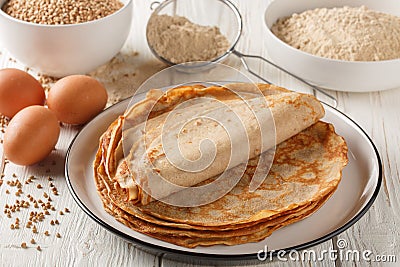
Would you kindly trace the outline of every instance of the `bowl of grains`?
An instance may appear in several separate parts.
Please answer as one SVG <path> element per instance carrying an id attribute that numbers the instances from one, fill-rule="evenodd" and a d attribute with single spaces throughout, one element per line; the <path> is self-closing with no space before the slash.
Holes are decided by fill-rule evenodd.
<path id="1" fill-rule="evenodd" d="M 400 66 L 400 6 L 398 0 L 342 0 L 338 1 L 332 0 L 274 0 L 267 8 L 265 14 L 267 45 L 268 55 L 276 64 L 294 74 L 320 87 L 342 91 L 363 92 L 384 90 L 400 87 L 400 79 L 398 73 Z"/>
<path id="2" fill-rule="evenodd" d="M 84 74 L 105 63 L 118 53 L 128 37 L 132 19 L 132 0 L 65 0 L 61 1 L 53 0 L 0 0 L 0 23 L 1 27 L 0 36 L 0 45 L 8 50 L 12 56 L 29 67 L 48 75 L 58 77 L 76 74 Z"/>

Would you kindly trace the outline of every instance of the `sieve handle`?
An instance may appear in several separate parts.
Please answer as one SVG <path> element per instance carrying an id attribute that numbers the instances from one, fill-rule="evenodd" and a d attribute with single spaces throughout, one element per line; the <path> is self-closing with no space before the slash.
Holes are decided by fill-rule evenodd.
<path id="1" fill-rule="evenodd" d="M 150 10 L 153 11 L 162 3 L 159 1 L 153 1 L 150 5 Z"/>
<path id="2" fill-rule="evenodd" d="M 265 78 L 261 76 L 250 68 L 248 65 L 246 58 L 253 58 L 261 60 L 274 67 L 293 77 L 298 80 L 312 88 L 313 90 L 314 95 L 315 95 L 317 91 L 322 94 L 329 98 L 333 103 L 333 107 L 337 108 L 338 104 L 337 99 L 333 96 L 329 94 L 322 89 L 314 85 L 313 85 L 302 78 L 294 74 L 279 66 L 263 57 L 255 55 L 251 55 L 243 54 L 233 49 L 232 53 L 238 57 L 246 70 L 253 75 L 260 79 L 269 84 L 273 84 Z"/>

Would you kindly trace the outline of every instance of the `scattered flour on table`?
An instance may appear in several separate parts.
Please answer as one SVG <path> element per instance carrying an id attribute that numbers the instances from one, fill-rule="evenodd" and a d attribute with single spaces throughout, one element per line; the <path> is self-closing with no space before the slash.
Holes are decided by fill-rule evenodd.
<path id="1" fill-rule="evenodd" d="M 108 95 L 108 101 L 107 106 L 109 106 L 134 95 L 139 87 L 149 78 L 166 67 L 166 65 L 156 59 L 148 59 L 144 56 L 141 56 L 137 51 L 121 51 L 111 60 L 102 66 L 91 72 L 88 75 L 98 80 L 106 87 Z"/>
<path id="2" fill-rule="evenodd" d="M 284 18 L 279 19 L 271 28 L 272 32 L 279 38 L 286 43 L 300 50 L 319 56 L 334 59 L 353 61 L 377 61 L 395 59 L 400 58 L 400 17 L 371 10 L 364 6 L 358 7 L 351 7 L 345 6 L 340 8 L 321 8 L 310 10 Z"/>
<path id="3" fill-rule="evenodd" d="M 153 75 L 166 67 L 164 64 L 157 60 L 149 60 L 140 56 L 138 52 L 134 51 L 121 51 L 116 56 L 106 63 L 88 74 L 86 74 L 96 79 L 104 85 L 108 94 L 108 99 L 107 106 L 110 106 L 134 95 L 141 84 Z M 51 77 L 41 73 L 37 74 L 31 71 L 26 69 L 28 71 L 38 79 L 47 93 L 54 84 L 60 78 Z"/>
<path id="4" fill-rule="evenodd" d="M 186 18 L 180 16 L 158 15 L 152 15 L 147 26 L 147 38 L 150 46 L 155 50 L 157 54 L 171 62 L 176 63 L 180 63 L 194 61 L 209 61 L 222 55 L 229 49 L 230 45 L 228 40 L 220 31 L 219 27 L 204 26 L 193 23 Z"/>

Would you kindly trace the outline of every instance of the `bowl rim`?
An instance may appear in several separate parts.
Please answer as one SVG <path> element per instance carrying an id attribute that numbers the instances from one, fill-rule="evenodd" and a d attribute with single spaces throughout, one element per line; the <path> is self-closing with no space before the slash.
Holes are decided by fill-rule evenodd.
<path id="1" fill-rule="evenodd" d="M 228 7 L 234 14 L 237 22 L 238 22 L 238 28 L 235 36 L 233 41 L 225 52 L 217 57 L 212 59 L 208 61 L 186 62 L 182 63 L 174 63 L 165 58 L 158 54 L 150 44 L 147 33 L 148 20 L 146 26 L 146 38 L 147 44 L 153 55 L 164 63 L 170 66 L 185 64 L 184 67 L 188 69 L 195 68 L 204 67 L 213 63 L 218 63 L 226 58 L 234 51 L 236 46 L 240 39 L 241 35 L 243 31 L 243 19 L 239 10 L 238 7 L 229 0 L 214 0 L 222 3 Z M 164 0 L 155 8 L 151 14 L 149 19 L 154 15 L 158 15 L 165 7 L 177 0 Z M 186 63 L 197 63 L 194 65 L 189 65 Z"/>
<path id="2" fill-rule="evenodd" d="M 270 35 L 273 40 L 280 45 L 287 49 L 291 50 L 292 52 L 301 54 L 303 56 L 311 58 L 315 60 L 331 62 L 337 64 L 361 65 L 373 64 L 376 65 L 386 64 L 390 63 L 391 64 L 400 63 L 400 58 L 394 59 L 374 61 L 355 61 L 335 59 L 320 56 L 309 53 L 296 48 L 286 43 L 280 39 L 272 32 L 270 28 L 267 24 L 267 13 L 269 13 L 272 6 L 280 4 L 281 0 L 275 0 L 270 2 L 269 2 L 263 16 L 264 25 L 266 29 L 268 35 Z M 328 8 L 322 6 L 320 7 L 310 8 L 306 10 L 312 10 L 318 8 Z M 313 4 L 314 3 L 319 3 L 319 0 L 314 0 Z M 337 3 L 337 7 L 344 7 L 338 3 Z M 377 11 L 369 7 L 368 7 L 369 9 Z"/>
<path id="3" fill-rule="evenodd" d="M 80 23 L 70 24 L 42 24 L 30 22 L 15 18 L 4 12 L 2 8 L 4 5 L 8 0 L 0 0 L 0 16 L 4 17 L 4 18 L 19 24 L 23 24 L 29 26 L 43 28 L 70 28 L 79 27 L 85 25 L 95 24 L 118 15 L 119 14 L 123 12 L 129 7 L 131 7 L 133 0 L 119 0 L 123 5 L 122 7 L 115 12 L 102 18 L 89 21 Z"/>

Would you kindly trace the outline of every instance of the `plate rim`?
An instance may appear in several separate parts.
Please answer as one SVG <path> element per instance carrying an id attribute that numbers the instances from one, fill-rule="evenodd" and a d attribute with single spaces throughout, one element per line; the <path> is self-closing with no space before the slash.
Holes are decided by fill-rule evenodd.
<path id="1" fill-rule="evenodd" d="M 68 188 L 74 200 L 81 209 L 93 220 L 108 231 L 128 241 L 148 249 L 155 250 L 159 253 L 167 253 L 182 257 L 183 256 L 189 256 L 203 260 L 237 261 L 244 260 L 258 260 L 258 253 L 234 254 L 228 255 L 208 253 L 194 252 L 165 247 L 144 241 L 124 233 L 105 222 L 91 211 L 80 199 L 78 195 L 73 188 L 69 174 L 68 169 L 71 151 L 76 140 L 84 130 L 90 126 L 92 120 L 84 126 L 79 131 L 72 140 L 67 150 L 64 168 L 64 172 Z M 368 202 L 355 216 L 342 226 L 325 235 L 305 243 L 281 249 L 273 252 L 269 251 L 267 253 L 267 258 L 276 256 L 279 251 L 284 251 L 287 253 L 293 250 L 300 251 L 320 244 L 342 233 L 348 229 L 361 219 L 370 208 L 375 201 L 379 193 L 383 178 L 383 167 L 381 158 L 378 150 L 370 137 L 360 125 L 343 112 L 320 100 L 320 102 L 342 115 L 357 127 L 364 136 L 373 149 L 377 161 L 379 172 L 376 186 L 372 195 Z M 127 98 L 105 109 L 99 114 L 95 118 L 107 112 L 116 106 L 121 105 L 126 102 L 130 103 L 131 98 Z"/>

